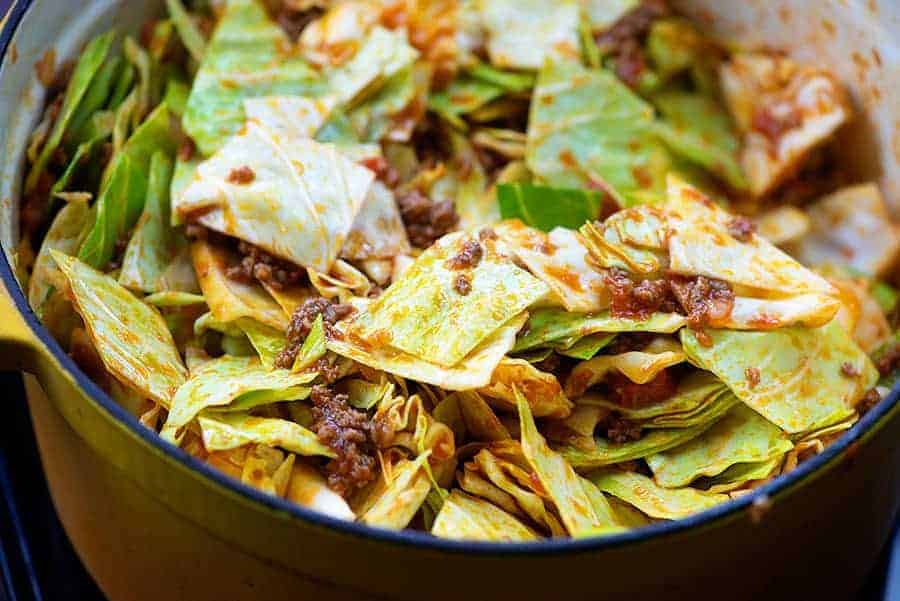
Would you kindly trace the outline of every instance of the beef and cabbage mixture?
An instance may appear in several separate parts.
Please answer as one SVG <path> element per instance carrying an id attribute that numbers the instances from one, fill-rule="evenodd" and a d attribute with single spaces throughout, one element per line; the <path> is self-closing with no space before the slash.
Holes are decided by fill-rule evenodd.
<path id="1" fill-rule="evenodd" d="M 334 517 L 388 529 L 411 528 L 447 538 L 511 541 L 606 535 L 688 515 L 739 497 L 821 452 L 889 392 L 899 376 L 897 258 L 900 232 L 877 185 L 843 170 L 836 147 L 856 112 L 847 88 L 821 65 L 798 64 L 783 54 L 725 45 L 660 1 L 526 0 L 209 0 L 168 0 L 167 10 L 132 35 L 111 30 L 89 41 L 69 65 L 41 61 L 48 101 L 27 151 L 17 258 L 34 311 L 86 374 L 164 440 L 250 486 Z"/>

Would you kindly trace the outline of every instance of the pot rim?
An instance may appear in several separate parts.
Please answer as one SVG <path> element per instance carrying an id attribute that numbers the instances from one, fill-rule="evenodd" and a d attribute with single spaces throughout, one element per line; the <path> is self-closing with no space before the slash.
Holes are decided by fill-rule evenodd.
<path id="1" fill-rule="evenodd" d="M 424 532 L 409 530 L 388 530 L 339 519 L 262 492 L 224 474 L 163 439 L 145 427 L 106 393 L 82 371 L 43 326 L 29 305 L 5 253 L 0 260 L 0 278 L 8 291 L 16 308 L 31 331 L 75 381 L 110 417 L 124 424 L 132 435 L 158 450 L 169 460 L 179 462 L 218 486 L 234 491 L 269 510 L 287 514 L 311 525 L 331 529 L 345 535 L 399 545 L 482 557 L 493 555 L 537 556 L 599 551 L 660 539 L 737 516 L 755 504 L 786 492 L 793 486 L 802 484 L 805 479 L 823 473 L 831 462 L 858 443 L 865 435 L 874 433 L 882 421 L 900 401 L 900 383 L 883 399 L 837 440 L 818 455 L 801 463 L 792 472 L 778 477 L 747 494 L 679 520 L 658 522 L 645 527 L 605 536 L 580 539 L 559 538 L 533 542 L 496 542 L 462 541 L 438 538 Z M 34 0 L 15 0 L 5 19 L 0 19 L 0 64 L 4 61 L 15 32 Z"/>

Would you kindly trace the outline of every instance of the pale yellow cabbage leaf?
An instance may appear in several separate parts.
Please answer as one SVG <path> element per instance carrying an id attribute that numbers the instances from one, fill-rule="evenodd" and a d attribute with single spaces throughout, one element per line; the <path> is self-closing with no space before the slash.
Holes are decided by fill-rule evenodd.
<path id="1" fill-rule="evenodd" d="M 382 473 L 382 478 L 368 495 L 375 499 L 361 514 L 359 520 L 367 525 L 393 529 L 401 529 L 407 526 L 424 501 L 431 488 L 431 481 L 425 466 L 428 460 L 429 453 L 425 452 L 414 460 L 403 460 L 398 464 L 391 467 L 389 482 Z"/>
<path id="2" fill-rule="evenodd" d="M 601 274 L 587 263 L 588 252 L 576 232 L 559 226 L 548 233 L 527 226 L 518 220 L 507 220 L 493 227 L 498 236 L 511 247 L 516 256 L 523 262 L 532 274 L 549 286 L 558 302 L 568 311 L 590 313 L 601 311 L 609 306 L 608 294 Z"/>
<path id="3" fill-rule="evenodd" d="M 199 365 L 184 384 L 180 386 L 172 399 L 167 420 L 160 433 L 166 440 L 175 442 L 177 433 L 204 409 L 228 406 L 234 404 L 244 409 L 262 402 L 271 402 L 304 398 L 310 393 L 308 386 L 316 376 L 315 372 L 295 374 L 283 369 L 271 370 L 262 365 L 257 357 L 234 357 L 225 355 Z"/>
<path id="4" fill-rule="evenodd" d="M 527 360 L 504 357 L 495 368 L 489 385 L 478 390 L 480 394 L 487 398 L 491 404 L 509 410 L 514 410 L 516 406 L 516 388 L 529 403 L 532 414 L 538 417 L 566 418 L 570 413 L 573 406 L 564 393 L 555 375 L 538 370 Z"/>
<path id="5" fill-rule="evenodd" d="M 878 374 L 870 360 L 836 321 L 815 329 L 795 326 L 764 332 L 724 330 L 707 330 L 712 343 L 708 346 L 701 344 L 690 329 L 682 330 L 681 336 L 685 351 L 695 364 L 714 373 L 744 402 L 779 427 L 792 434 L 829 425 L 850 416 L 860 398 L 877 382 Z M 851 377 L 842 373 L 844 363 L 860 375 Z"/>
<path id="6" fill-rule="evenodd" d="M 454 366 L 506 322 L 549 292 L 548 286 L 512 263 L 495 240 L 487 239 L 479 241 L 478 237 L 458 232 L 443 237 L 422 254 L 386 292 L 372 302 L 366 310 L 349 323 L 350 335 L 367 341 L 375 346 L 390 346 L 425 360 L 448 368 Z M 458 269 L 453 267 L 453 261 L 467 244 L 480 246 L 482 255 L 476 265 Z M 465 295 L 457 291 L 456 280 L 461 276 L 468 278 L 470 289 Z"/>
<path id="7" fill-rule="evenodd" d="M 533 530 L 511 515 L 487 501 L 466 494 L 458 490 L 453 490 L 443 504 L 435 520 L 431 532 L 434 536 L 451 539 L 491 541 L 534 541 L 540 538 Z"/>
<path id="8" fill-rule="evenodd" d="M 560 518 L 571 536 L 577 536 L 590 533 L 611 525 L 601 521 L 577 474 L 562 456 L 550 448 L 538 430 L 531 413 L 527 400 L 515 389 L 520 420 L 522 451 L 543 486 L 559 512 Z"/>
<path id="9" fill-rule="evenodd" d="M 374 174 L 341 154 L 334 146 L 291 135 L 280 135 L 251 120 L 215 154 L 198 166 L 191 181 L 173 200 L 173 210 L 183 217 L 197 213 L 196 221 L 214 230 L 242 239 L 294 263 L 327 273 L 337 257 L 372 184 Z M 254 174 L 243 179 L 234 177 L 236 170 Z"/>
<path id="10" fill-rule="evenodd" d="M 631 505 L 650 517 L 671 520 L 682 518 L 715 506 L 730 499 L 727 495 L 707 493 L 690 488 L 668 489 L 659 486 L 651 479 L 638 473 L 611 469 L 594 472 L 587 477 L 601 490 Z"/>
<path id="11" fill-rule="evenodd" d="M 193 261 L 201 289 L 211 312 L 217 321 L 224 323 L 231 323 L 243 318 L 250 318 L 284 332 L 288 324 L 288 317 L 282 309 L 262 287 L 257 284 L 246 284 L 233 280 L 226 275 L 227 267 L 237 261 L 227 251 L 203 241 L 195 241 L 191 248 Z"/>
<path id="12" fill-rule="evenodd" d="M 331 449 L 319 442 L 316 435 L 299 424 L 283 419 L 258 417 L 242 412 L 233 413 L 202 413 L 198 418 L 204 446 L 208 452 L 229 450 L 248 444 L 262 444 L 279 448 L 302 455 L 317 455 L 333 457 L 334 453 Z"/>
<path id="13" fill-rule="evenodd" d="M 83 319 L 92 343 L 108 371 L 126 385 L 168 408 L 176 390 L 186 381 L 187 373 L 169 330 L 160 314 L 152 307 L 142 302 L 110 276 L 103 274 L 74 258 L 50 248 L 50 253 L 65 277 L 74 306 Z"/>
<path id="14" fill-rule="evenodd" d="M 745 405 L 738 405 L 701 435 L 681 446 L 647 457 L 646 461 L 653 472 L 656 483 L 667 488 L 686 486 L 701 476 L 716 476 L 735 464 L 761 462 L 781 457 L 793 447 L 786 434 L 779 428 Z"/>
<path id="15" fill-rule="evenodd" d="M 488 385 L 494 370 L 506 353 L 510 351 L 515 341 L 516 332 L 520 329 L 527 319 L 527 313 L 523 312 L 498 329 L 454 367 L 446 368 L 391 348 L 374 346 L 358 340 L 352 340 L 339 326 L 338 330 L 342 332 L 343 336 L 329 339 L 327 343 L 328 350 L 357 362 L 392 374 L 441 387 L 447 390 L 465 390 L 481 388 Z"/>

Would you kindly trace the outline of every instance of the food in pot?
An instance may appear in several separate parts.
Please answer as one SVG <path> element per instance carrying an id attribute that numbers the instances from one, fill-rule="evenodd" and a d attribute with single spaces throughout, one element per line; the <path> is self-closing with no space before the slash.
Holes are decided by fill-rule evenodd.
<path id="1" fill-rule="evenodd" d="M 328 2 L 233 0 L 185 5 L 169 0 L 167 13 L 133 37 L 110 31 L 91 40 L 57 79 L 29 146 L 21 218 L 29 300 L 37 315 L 87 374 L 163 439 L 250 486 L 329 515 L 382 528 L 423 530 L 440 537 L 504 541 L 608 535 L 712 508 L 787 472 L 838 438 L 898 381 L 897 274 L 900 231 L 875 183 L 854 180 L 835 159 L 836 137 L 855 115 L 843 84 L 827 71 L 774 53 L 726 48 L 662 2 L 397 1 Z"/>

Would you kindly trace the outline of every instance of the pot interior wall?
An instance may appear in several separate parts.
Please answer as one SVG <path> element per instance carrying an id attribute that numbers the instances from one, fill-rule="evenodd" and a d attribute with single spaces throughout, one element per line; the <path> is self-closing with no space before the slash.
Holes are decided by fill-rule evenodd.
<path id="1" fill-rule="evenodd" d="M 734 0 L 726 3 L 721 0 L 672 0 L 679 9 L 718 34 L 721 38 L 748 48 L 768 48 L 782 51 L 802 62 L 831 69 L 850 89 L 859 114 L 852 124 L 842 130 L 838 149 L 842 166 L 846 167 L 857 180 L 877 180 L 896 218 L 900 218 L 900 97 L 895 93 L 900 87 L 900 4 L 894 0 L 847 1 L 843 0 Z"/>

